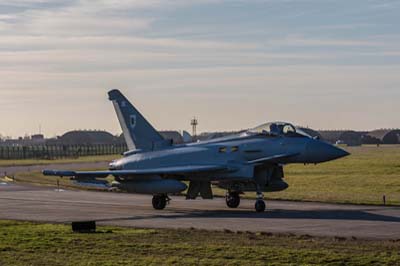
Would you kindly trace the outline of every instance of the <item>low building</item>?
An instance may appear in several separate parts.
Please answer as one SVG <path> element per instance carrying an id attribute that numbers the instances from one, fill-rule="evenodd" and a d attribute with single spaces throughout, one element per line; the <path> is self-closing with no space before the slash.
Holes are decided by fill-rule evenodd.
<path id="1" fill-rule="evenodd" d="M 32 145 L 45 145 L 46 141 L 46 140 L 43 134 L 35 134 L 30 137 L 30 141 Z"/>
<path id="2" fill-rule="evenodd" d="M 339 130 L 320 130 L 319 132 L 321 136 L 321 139 L 330 143 L 334 143 L 339 142 L 341 134 L 345 131 Z"/>
<path id="3" fill-rule="evenodd" d="M 3 139 L 0 143 L 1 146 L 15 146 L 13 147 L 22 146 L 37 146 L 44 145 L 46 144 L 46 140 L 42 134 L 38 134 L 30 136 L 19 137 L 15 139 L 9 138 Z"/>
<path id="4" fill-rule="evenodd" d="M 349 130 L 322 130 L 318 132 L 321 134 L 321 139 L 334 144 L 338 143 L 343 144 L 345 144 L 349 146 L 357 146 L 361 145 L 363 141 L 363 137 L 362 136 L 366 134 L 365 132 L 361 132 Z"/>
<path id="5" fill-rule="evenodd" d="M 184 143 L 184 141 L 182 135 L 177 131 L 160 131 L 159 133 L 161 134 L 164 139 L 168 139 L 173 141 L 174 144 L 180 144 Z"/>
<path id="6" fill-rule="evenodd" d="M 167 140 L 167 139 L 172 140 L 174 144 L 180 144 L 184 143 L 184 141 L 183 137 L 178 131 L 168 130 L 166 131 L 159 131 L 159 132 L 163 138 Z M 116 142 L 120 144 L 125 144 L 125 140 L 123 132 L 118 138 L 117 136 Z"/>

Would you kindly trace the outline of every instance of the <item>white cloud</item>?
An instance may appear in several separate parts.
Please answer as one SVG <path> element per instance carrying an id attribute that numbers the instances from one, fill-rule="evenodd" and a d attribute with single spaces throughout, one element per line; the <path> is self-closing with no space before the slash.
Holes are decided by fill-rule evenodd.
<path id="1" fill-rule="evenodd" d="M 384 46 L 387 44 L 382 40 L 378 41 L 374 40 L 366 39 L 368 40 L 352 39 L 350 38 L 346 39 L 334 38 L 336 39 L 318 38 L 307 38 L 303 36 L 289 36 L 282 39 L 271 40 L 269 43 L 276 45 L 298 46 L 319 47 L 345 46 L 352 47 L 373 47 Z"/>
<path id="2" fill-rule="evenodd" d="M 43 10 L 31 9 L 19 14 L 12 19 L 12 15 L 7 15 L 10 21 L 3 19 L 2 28 L 3 35 L 15 35 L 16 32 L 20 35 L 65 36 L 78 36 L 101 35 L 116 35 L 127 34 L 139 30 L 148 29 L 152 20 L 151 18 L 145 18 L 125 16 L 120 16 L 103 14 L 105 10 L 94 5 L 92 10 L 82 6 L 69 6 L 59 9 L 45 9 Z"/>

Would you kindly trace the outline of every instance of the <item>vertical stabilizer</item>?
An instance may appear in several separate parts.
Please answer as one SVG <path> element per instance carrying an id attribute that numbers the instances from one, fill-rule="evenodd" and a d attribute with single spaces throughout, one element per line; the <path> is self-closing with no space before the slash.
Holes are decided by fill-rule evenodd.
<path id="1" fill-rule="evenodd" d="M 112 90 L 108 92 L 109 99 L 113 104 L 127 144 L 129 150 L 139 149 L 144 150 L 152 150 L 160 144 L 164 142 L 163 138 L 153 127 L 140 113 L 126 98 L 119 90 Z"/>

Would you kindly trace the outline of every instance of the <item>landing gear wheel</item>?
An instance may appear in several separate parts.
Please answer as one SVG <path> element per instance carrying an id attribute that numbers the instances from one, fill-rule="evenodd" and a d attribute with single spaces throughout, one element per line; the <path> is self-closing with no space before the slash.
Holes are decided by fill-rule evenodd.
<path id="1" fill-rule="evenodd" d="M 266 208 L 266 206 L 264 200 L 258 199 L 260 200 L 257 200 L 255 204 L 255 208 L 256 212 L 264 212 Z"/>
<path id="2" fill-rule="evenodd" d="M 168 197 L 164 195 L 154 195 L 152 201 L 153 208 L 157 210 L 161 210 L 165 208 L 166 206 Z"/>
<path id="3" fill-rule="evenodd" d="M 235 192 L 231 193 L 228 193 L 226 196 L 226 203 L 229 208 L 237 208 L 240 204 L 240 198 L 239 193 Z"/>

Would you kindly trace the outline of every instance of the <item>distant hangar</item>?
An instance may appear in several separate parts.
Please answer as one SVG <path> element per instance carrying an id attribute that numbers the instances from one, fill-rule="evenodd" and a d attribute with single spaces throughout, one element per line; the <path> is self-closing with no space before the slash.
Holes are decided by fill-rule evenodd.
<path id="1" fill-rule="evenodd" d="M 86 130 L 73 130 L 75 131 L 70 131 L 64 134 L 58 138 L 58 143 L 65 145 L 92 145 L 111 144 L 116 142 L 116 140 L 115 136 L 114 136 L 108 132 L 104 131 Z"/>
<path id="2" fill-rule="evenodd" d="M 322 130 L 318 132 L 321 134 L 321 138 L 326 141 L 332 143 L 337 143 L 346 144 L 350 146 L 355 146 L 363 144 L 363 136 L 368 132 L 361 132 L 349 130 Z"/>
<path id="3" fill-rule="evenodd" d="M 341 130 L 323 130 L 319 131 L 322 139 L 331 143 L 339 143 L 346 144 L 351 146 L 355 146 L 363 144 L 400 144 L 400 129 L 381 129 L 368 132 L 363 131 Z"/>
<path id="4" fill-rule="evenodd" d="M 382 129 L 378 130 L 375 130 L 370 132 L 364 136 L 364 142 L 367 144 L 400 144 L 400 129 Z"/>
<path id="5" fill-rule="evenodd" d="M 57 145 L 104 145 L 121 144 L 125 144 L 124 135 L 115 136 L 110 133 L 106 131 L 100 130 L 74 130 L 65 133 L 61 136 L 56 139 L 52 139 L 48 140 L 48 144 Z M 177 131 L 168 130 L 170 131 L 160 131 L 160 134 L 166 139 L 172 140 L 174 144 L 179 144 L 184 143 L 183 136 Z"/>

